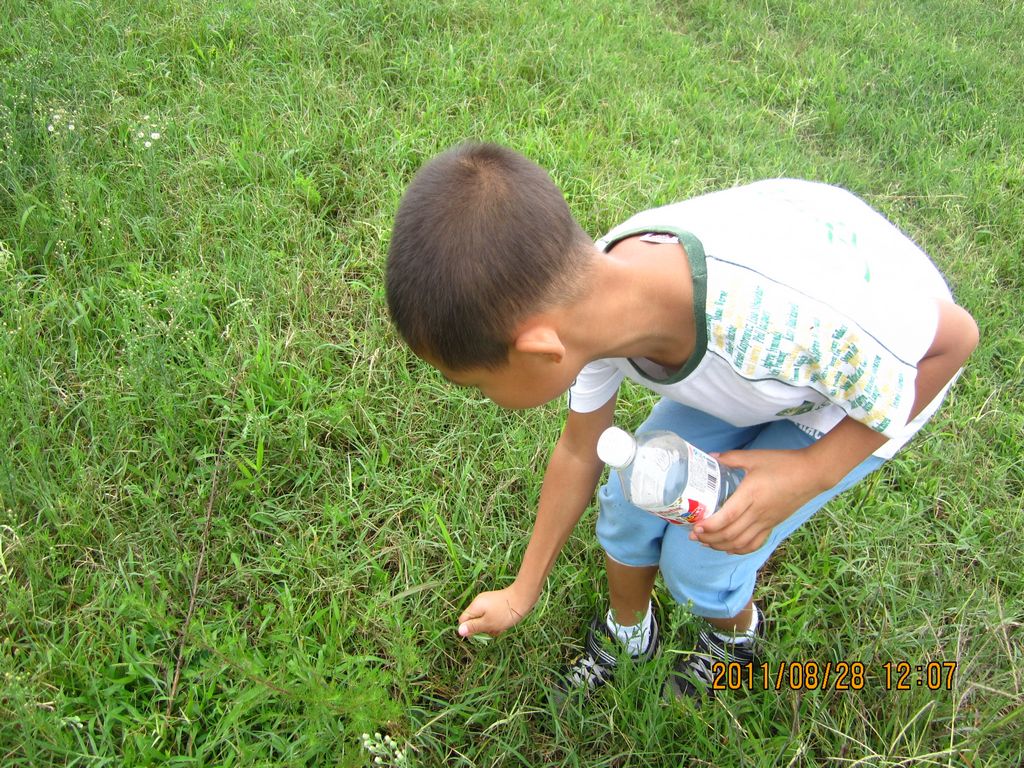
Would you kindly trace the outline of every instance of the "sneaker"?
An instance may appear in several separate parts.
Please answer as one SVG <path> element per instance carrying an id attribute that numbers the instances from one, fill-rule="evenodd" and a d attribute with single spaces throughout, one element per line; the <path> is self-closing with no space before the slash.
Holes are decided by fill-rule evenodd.
<path id="1" fill-rule="evenodd" d="M 612 649 L 623 648 L 608 628 L 604 616 L 599 614 L 592 620 L 587 633 L 583 652 L 570 661 L 567 667 L 556 681 L 552 696 L 559 708 L 572 692 L 581 691 L 587 694 L 610 681 L 617 663 L 617 658 Z M 632 657 L 635 662 L 646 662 L 654 657 L 660 645 L 658 626 L 656 618 L 652 614 L 651 633 L 647 648 L 644 652 Z"/>
<path id="2" fill-rule="evenodd" d="M 711 626 L 705 623 L 705 628 L 700 631 L 695 649 L 688 654 L 681 654 L 669 674 L 665 687 L 666 698 L 692 698 L 704 695 L 710 698 L 714 696 L 713 681 L 716 675 L 714 665 L 719 662 L 727 664 L 757 665 L 757 643 L 763 632 L 763 613 L 755 635 L 751 641 L 739 644 L 725 641 L 717 636 Z"/>

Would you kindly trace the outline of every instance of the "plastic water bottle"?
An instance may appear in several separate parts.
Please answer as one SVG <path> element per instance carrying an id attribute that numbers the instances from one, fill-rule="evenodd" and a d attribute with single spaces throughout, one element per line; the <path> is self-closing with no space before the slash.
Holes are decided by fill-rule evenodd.
<path id="1" fill-rule="evenodd" d="M 718 461 L 672 432 L 654 431 L 634 435 L 617 427 L 610 427 L 600 435 L 597 447 L 598 457 L 618 473 L 625 496 L 633 504 L 674 524 L 696 523 L 712 516 L 736 489 L 744 475 L 742 471 L 720 465 Z"/>

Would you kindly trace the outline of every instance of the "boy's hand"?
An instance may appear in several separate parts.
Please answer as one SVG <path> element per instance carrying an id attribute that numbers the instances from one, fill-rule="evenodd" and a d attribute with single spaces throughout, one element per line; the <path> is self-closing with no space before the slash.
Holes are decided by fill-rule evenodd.
<path id="1" fill-rule="evenodd" d="M 747 472 L 738 489 L 720 510 L 708 520 L 695 526 L 690 537 L 713 548 L 736 554 L 750 553 L 763 544 L 772 528 L 818 494 L 837 484 L 847 473 L 885 443 L 887 438 L 848 416 L 812 445 L 800 450 L 759 450 L 726 452 L 717 457 L 722 464 L 743 469 Z M 917 365 L 914 403 L 909 418 L 915 418 L 954 377 L 978 342 L 978 327 L 970 314 L 950 301 L 937 300 L 939 321 L 932 344 Z"/>
<path id="2" fill-rule="evenodd" d="M 695 525 L 689 537 L 712 548 L 734 554 L 748 554 L 762 546 L 773 528 L 817 495 L 827 489 L 814 462 L 801 450 L 739 450 L 715 455 L 719 462 L 730 467 L 743 469 L 746 473 L 738 488 L 718 512 L 710 518 Z"/>
<path id="3" fill-rule="evenodd" d="M 519 622 L 535 605 L 537 598 L 522 594 L 516 583 L 502 590 L 480 593 L 463 612 L 459 618 L 458 634 L 466 639 L 477 633 L 484 633 L 496 637 Z"/>

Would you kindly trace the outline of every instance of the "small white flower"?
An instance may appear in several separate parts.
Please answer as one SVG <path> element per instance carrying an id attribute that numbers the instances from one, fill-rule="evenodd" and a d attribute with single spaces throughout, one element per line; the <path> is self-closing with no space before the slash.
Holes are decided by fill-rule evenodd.
<path id="1" fill-rule="evenodd" d="M 154 132 L 152 133 L 151 134 L 151 139 L 156 140 L 160 139 L 161 135 L 159 132 Z"/>
<path id="2" fill-rule="evenodd" d="M 49 126 L 48 124 L 47 130 L 52 133 L 55 130 L 53 125 L 51 123 Z"/>
<path id="3" fill-rule="evenodd" d="M 137 134 L 137 138 L 144 138 L 145 135 L 143 131 L 139 131 Z"/>
<path id="4" fill-rule="evenodd" d="M 75 125 L 74 123 L 70 123 L 68 126 L 68 130 L 70 131 L 74 131 L 75 129 Z"/>
<path id="5" fill-rule="evenodd" d="M 149 148 L 152 146 L 152 142 L 150 141 L 146 141 L 144 144 L 145 148 Z"/>

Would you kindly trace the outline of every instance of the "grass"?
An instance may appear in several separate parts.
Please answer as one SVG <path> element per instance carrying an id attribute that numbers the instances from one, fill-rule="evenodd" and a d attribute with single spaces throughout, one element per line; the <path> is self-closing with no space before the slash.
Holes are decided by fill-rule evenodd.
<path id="1" fill-rule="evenodd" d="M 1024 281 L 1024 103 L 1020 98 L 1024 9 L 1019 2 L 852 0 L 581 0 L 577 3 L 397 0 L 185 0 L 172 4 L 122 0 L 10 0 L 0 8 L 0 484 L 0 763 L 6 765 L 372 765 L 362 732 L 391 736 L 413 765 L 722 766 L 1017 766 L 1024 757 L 1024 462 Z M 940 416 L 874 480 L 833 503 L 771 561 L 758 595 L 771 610 L 771 661 L 864 661 L 869 673 L 863 691 L 741 691 L 700 710 L 662 707 L 651 694 L 669 657 L 557 719 L 541 694 L 604 591 L 591 511 L 567 546 L 538 607 L 516 630 L 492 643 L 458 641 L 453 621 L 474 593 L 512 579 L 529 530 L 547 454 L 561 427 L 563 405 L 511 414 L 449 387 L 399 345 L 386 320 L 381 277 L 391 219 L 404 186 L 424 159 L 467 136 L 507 142 L 551 169 L 583 226 L 598 235 L 633 211 L 746 180 L 787 174 L 839 183 L 872 201 L 931 252 L 982 329 L 982 344 Z M 952 690 L 886 691 L 882 663 L 957 661 Z M 684 610 L 666 611 L 671 637 L 684 648 L 694 629 Z M 652 401 L 630 389 L 619 417 L 634 424 Z"/>

